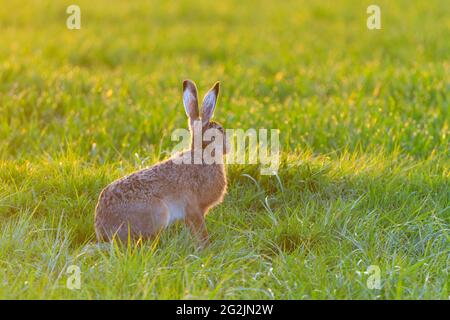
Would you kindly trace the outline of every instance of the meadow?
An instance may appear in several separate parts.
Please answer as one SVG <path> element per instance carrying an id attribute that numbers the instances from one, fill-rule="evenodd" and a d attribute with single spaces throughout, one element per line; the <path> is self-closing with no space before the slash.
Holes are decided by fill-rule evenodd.
<path id="1" fill-rule="evenodd" d="M 450 2 L 446 0 L 416 1 L 376 1 L 381 8 L 382 30 L 368 30 L 366 8 L 374 1 L 234 1 L 75 1 L 81 9 L 81 30 L 66 29 L 66 7 L 74 2 L 58 1 L 0 1 L 0 299 L 449 299 L 449 247 L 450 198 L 449 145 L 450 61 Z M 258 165 L 227 165 L 229 189 L 223 203 L 211 211 L 206 220 L 213 244 L 200 249 L 182 223 L 174 224 L 154 242 L 122 248 L 114 244 L 97 247 L 93 224 L 94 210 L 100 190 L 115 179 L 166 158 L 174 143 L 170 138 L 173 130 L 188 126 L 181 99 L 181 81 L 187 77 L 197 82 L 201 97 L 215 81 L 221 81 L 221 94 L 214 118 L 228 128 L 279 128 L 282 160 L 277 176 L 261 176 Z M 71 264 L 81 268 L 81 289 L 71 290 L 66 286 Z M 373 268 L 379 268 L 379 289 L 368 286 Z"/>

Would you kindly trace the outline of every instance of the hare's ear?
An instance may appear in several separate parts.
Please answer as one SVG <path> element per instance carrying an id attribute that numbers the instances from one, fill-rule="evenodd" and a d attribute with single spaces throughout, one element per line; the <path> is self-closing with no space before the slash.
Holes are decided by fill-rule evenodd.
<path id="1" fill-rule="evenodd" d="M 189 118 L 191 125 L 195 120 L 199 119 L 199 110 L 198 105 L 197 90 L 196 86 L 194 82 L 190 80 L 184 80 L 183 83 L 183 102 L 186 113 Z"/>
<path id="2" fill-rule="evenodd" d="M 205 96 L 203 100 L 202 107 L 202 117 L 201 115 L 203 125 L 207 124 L 213 116 L 219 92 L 220 83 L 216 82 L 215 84 L 208 92 Z"/>

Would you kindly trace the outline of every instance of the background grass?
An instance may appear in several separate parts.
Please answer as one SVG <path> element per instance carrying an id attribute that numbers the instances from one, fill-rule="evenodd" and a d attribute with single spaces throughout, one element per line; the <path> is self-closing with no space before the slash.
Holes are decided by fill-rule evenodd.
<path id="1" fill-rule="evenodd" d="M 377 1 L 382 11 L 382 31 L 369 31 L 366 27 L 366 7 L 374 1 L 167 1 L 75 1 L 81 8 L 82 30 L 67 30 L 65 9 L 74 1 L 0 1 L 0 298 L 23 298 L 159 298 L 249 298 L 302 299 L 331 298 L 376 299 L 449 298 L 449 177 L 450 1 Z M 218 79 L 223 87 L 215 118 L 230 128 L 280 128 L 283 161 L 277 177 L 260 176 L 258 166 L 228 165 L 229 191 L 223 204 L 212 211 L 206 220 L 214 243 L 204 250 L 198 249 L 181 223 L 170 228 L 154 244 L 123 250 L 110 246 L 97 248 L 94 241 L 93 214 L 99 191 L 114 179 L 165 158 L 174 144 L 169 138 L 173 129 L 187 126 L 181 100 L 181 82 L 185 78 L 195 79 L 202 94 Z M 68 265 L 78 265 L 82 272 L 81 290 L 66 289 Z M 382 289 L 370 290 L 366 284 L 369 265 L 379 265 Z"/>

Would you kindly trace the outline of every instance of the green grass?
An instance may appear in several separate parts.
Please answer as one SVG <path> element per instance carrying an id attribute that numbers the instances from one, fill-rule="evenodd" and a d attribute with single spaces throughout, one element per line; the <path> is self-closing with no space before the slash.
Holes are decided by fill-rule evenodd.
<path id="1" fill-rule="evenodd" d="M 382 31 L 369 31 L 366 27 L 366 7 L 374 1 L 195 1 L 171 2 L 77 1 L 82 13 L 82 30 L 72 31 L 65 29 L 66 8 L 72 1 L 0 1 L 0 297 L 9 299 L 124 298 L 155 299 L 179 298 L 372 299 L 449 299 L 449 259 L 450 185 L 449 181 L 450 3 L 446 1 L 377 1 L 382 10 Z M 283 161 L 277 177 L 260 176 L 258 166 L 228 165 L 229 192 L 222 204 L 211 212 L 206 221 L 214 244 L 199 250 L 182 224 L 175 225 L 162 234 L 160 240 L 138 248 L 96 247 L 93 226 L 94 207 L 100 190 L 114 179 L 165 158 L 174 143 L 169 140 L 172 130 L 187 125 L 181 101 L 181 81 L 185 78 L 195 79 L 202 95 L 218 79 L 223 87 L 215 118 L 229 128 L 279 128 Z M 82 270 L 81 290 L 66 289 L 68 265 L 78 265 Z M 379 265 L 382 289 L 371 290 L 366 285 L 369 265 Z"/>

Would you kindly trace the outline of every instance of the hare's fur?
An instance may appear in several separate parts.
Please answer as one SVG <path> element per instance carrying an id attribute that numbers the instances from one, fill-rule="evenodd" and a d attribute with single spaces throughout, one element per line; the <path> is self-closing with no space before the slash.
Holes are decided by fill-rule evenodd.
<path id="1" fill-rule="evenodd" d="M 190 230 L 204 241 L 208 241 L 208 235 L 204 219 L 209 209 L 222 201 L 227 187 L 226 175 L 223 163 L 207 164 L 181 163 L 176 158 L 194 154 L 194 150 L 190 149 L 153 166 L 136 172 L 113 182 L 102 191 L 96 208 L 95 223 L 96 234 L 99 241 L 111 241 L 114 237 L 124 242 L 131 240 L 151 238 L 175 220 L 184 219 Z M 183 101 L 191 124 L 199 118 L 196 87 L 191 81 L 187 80 L 183 83 Z M 217 83 L 204 98 L 202 114 L 203 129 L 210 128 L 218 128 L 224 131 L 219 124 L 210 121 L 215 107 L 219 87 Z"/>

